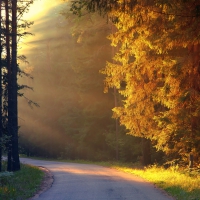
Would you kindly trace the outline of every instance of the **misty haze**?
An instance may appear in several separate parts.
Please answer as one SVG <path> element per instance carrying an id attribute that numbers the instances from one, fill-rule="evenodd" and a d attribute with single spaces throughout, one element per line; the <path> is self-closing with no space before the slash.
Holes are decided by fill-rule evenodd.
<path id="1" fill-rule="evenodd" d="M 36 20 L 34 24 L 29 31 L 35 35 L 30 37 L 23 43 L 22 53 L 26 55 L 29 64 L 24 65 L 24 70 L 34 77 L 33 79 L 26 77 L 20 79 L 20 83 L 33 87 L 34 91 L 28 90 L 24 90 L 25 96 L 39 105 L 39 107 L 30 108 L 27 103 L 26 99 L 19 98 L 19 116 L 20 130 L 19 134 L 20 148 L 21 153 L 31 156 L 39 156 L 66 159 L 78 159 L 101 160 L 116 159 L 116 134 L 115 121 L 112 117 L 112 109 L 115 105 L 114 96 L 114 91 L 111 91 L 107 94 L 104 93 L 104 76 L 98 72 L 105 66 L 106 61 L 110 61 L 113 53 L 109 40 L 105 37 L 112 32 L 112 25 L 103 18 L 97 14 L 89 14 L 82 18 L 77 17 L 68 12 L 68 6 L 61 4 L 47 11 L 45 15 Z M 124 143 L 128 140 L 134 142 L 134 138 L 130 136 L 126 136 L 122 129 L 119 147 L 120 151 L 123 155 L 123 159 L 128 160 L 137 159 L 137 152 L 131 150 L 135 146 L 124 147 Z"/>

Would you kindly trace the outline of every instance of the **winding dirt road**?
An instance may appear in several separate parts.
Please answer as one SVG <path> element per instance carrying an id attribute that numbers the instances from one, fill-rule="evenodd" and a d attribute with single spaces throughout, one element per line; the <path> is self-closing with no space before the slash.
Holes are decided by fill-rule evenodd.
<path id="1" fill-rule="evenodd" d="M 156 188 L 151 184 L 138 177 L 122 172 L 112 169 L 100 166 L 89 164 L 82 164 L 61 162 L 49 161 L 37 160 L 25 158 L 20 158 L 21 162 L 37 166 L 41 166 L 45 168 L 49 169 L 53 176 L 54 181 L 51 188 L 34 198 L 38 200 L 172 200 L 173 198 L 169 197 L 166 193 Z"/>

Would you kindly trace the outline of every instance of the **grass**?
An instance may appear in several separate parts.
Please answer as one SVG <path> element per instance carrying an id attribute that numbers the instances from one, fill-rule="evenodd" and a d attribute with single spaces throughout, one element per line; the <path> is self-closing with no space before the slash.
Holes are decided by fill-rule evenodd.
<path id="1" fill-rule="evenodd" d="M 160 188 L 164 189 L 167 193 L 174 197 L 178 200 L 200 200 L 200 173 L 198 170 L 190 171 L 182 169 L 178 169 L 178 167 L 172 167 L 168 169 L 164 169 L 163 167 L 153 166 L 143 169 L 139 169 L 127 167 L 125 166 L 111 165 L 111 167 L 125 172 L 139 176 L 153 183 Z"/>
<path id="2" fill-rule="evenodd" d="M 5 200 L 24 200 L 28 198 L 33 196 L 36 191 L 38 190 L 44 175 L 44 171 L 43 173 L 39 168 L 33 166 L 21 164 L 21 170 L 13 173 L 11 172 L 1 172 L 0 175 L 0 199 Z"/>

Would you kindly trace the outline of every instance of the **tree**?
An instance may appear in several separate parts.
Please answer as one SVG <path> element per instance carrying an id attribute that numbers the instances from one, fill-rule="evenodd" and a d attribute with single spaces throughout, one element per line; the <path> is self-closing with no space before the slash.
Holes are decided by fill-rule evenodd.
<path id="1" fill-rule="evenodd" d="M 108 87 L 116 87 L 119 89 L 123 80 L 126 84 L 126 88 L 119 91 L 125 98 L 123 107 L 113 109 L 117 117 L 120 117 L 121 123 L 125 125 L 131 134 L 149 138 L 153 141 L 157 140 L 157 148 L 163 150 L 167 153 L 175 153 L 181 155 L 183 159 L 187 154 L 188 145 L 192 147 L 193 151 L 197 153 L 199 147 L 194 145 L 199 142 L 199 128 L 196 123 L 198 118 L 198 104 L 199 100 L 198 93 L 199 81 L 198 64 L 198 60 L 197 56 L 199 52 L 198 45 L 198 32 L 197 28 L 198 18 L 193 15 L 193 11 L 199 6 L 190 2 L 184 2 L 180 1 L 179 10 L 176 10 L 178 2 L 172 2 L 160 3 L 155 1 L 148 3 L 138 2 L 133 9 L 132 15 L 128 13 L 117 10 L 112 13 L 117 20 L 116 25 L 118 31 L 110 36 L 113 45 L 120 45 L 120 50 L 114 58 L 119 64 L 108 63 L 103 73 L 107 74 L 106 82 Z M 189 11 L 189 15 L 185 16 L 185 8 Z M 190 39 L 195 37 L 195 41 Z M 192 50 L 188 51 L 192 45 Z M 180 151 L 177 153 L 177 147 Z"/>
<path id="2" fill-rule="evenodd" d="M 1 2 L 1 14 L 5 7 L 5 15 L 1 15 L 1 38 L 5 38 L 5 50 L 3 47 L 2 39 L 1 42 L 1 52 L 4 51 L 4 54 L 1 54 L 1 87 L 4 88 L 1 92 L 1 97 L 4 97 L 3 102 L 3 108 L 1 103 L 1 119 L 2 127 L 1 132 L 2 136 L 1 138 L 2 142 L 3 135 L 7 137 L 7 141 L 6 143 L 8 156 L 7 171 L 15 171 L 20 170 L 19 154 L 18 145 L 18 107 L 17 109 L 18 90 L 25 86 L 19 86 L 17 82 L 17 77 L 19 73 L 17 59 L 18 59 L 17 54 L 17 39 L 27 34 L 26 32 L 21 32 L 21 30 L 26 28 L 31 24 L 24 21 L 21 23 L 17 24 L 20 20 L 22 15 L 33 1 L 25 2 L 25 6 L 23 1 L 19 3 L 17 0 L 6 0 Z M 2 60 L 5 60 L 4 64 L 2 66 Z M 5 18 L 3 22 L 3 17 Z"/>
<path id="3" fill-rule="evenodd" d="M 11 31 L 12 38 L 12 42 L 11 47 L 12 51 L 11 58 L 11 89 L 12 94 L 11 101 L 11 105 L 7 105 L 13 109 L 7 110 L 11 112 L 9 113 L 8 111 L 8 116 L 12 117 L 11 118 L 11 125 L 12 129 L 11 133 L 12 137 L 12 170 L 15 171 L 20 170 L 19 152 L 18 147 L 18 104 L 17 106 L 18 100 L 17 102 L 18 94 L 18 89 L 17 76 L 18 72 L 17 57 L 17 0 L 12 0 L 12 33 Z"/>
<path id="4" fill-rule="evenodd" d="M 156 46 L 163 52 L 168 52 L 168 57 L 171 61 L 167 68 L 163 69 L 164 74 L 163 86 L 159 88 L 154 98 L 167 108 L 166 110 L 155 117 L 159 127 L 162 131 L 159 133 L 166 136 L 166 145 L 164 145 L 165 151 L 169 153 L 178 154 L 185 160 L 188 159 L 188 154 L 192 152 L 195 156 L 197 162 L 200 154 L 199 141 L 199 132 L 200 128 L 197 122 L 199 119 L 199 67 L 199 32 L 200 30 L 197 25 L 199 22 L 199 10 L 198 12 L 199 4 L 195 1 L 179 1 L 179 8 L 177 11 L 177 5 L 174 1 L 171 5 L 165 3 L 162 12 L 157 14 L 163 17 L 162 13 L 174 13 L 170 16 L 165 16 L 165 23 L 167 34 L 162 30 L 159 36 L 163 33 L 160 44 Z M 158 146 L 163 148 L 163 142 L 159 142 Z"/>
<path id="5" fill-rule="evenodd" d="M 137 3 L 137 1 L 133 0 L 74 0 L 76 1 L 72 1 L 71 8 L 71 12 L 72 10 L 74 15 L 75 14 L 79 16 L 82 16 L 83 12 L 85 9 L 90 12 L 99 12 L 100 15 L 105 15 L 113 11 L 117 11 L 116 10 L 121 12 L 121 11 L 130 13 L 132 12 L 134 7 Z"/>
<path id="6" fill-rule="evenodd" d="M 151 1 L 110 1 L 107 3 L 103 1 L 84 1 L 81 5 L 79 1 L 75 1 L 71 9 L 80 14 L 81 9 L 85 7 L 90 11 L 103 10 L 107 12 L 109 16 L 114 22 L 117 29 L 116 33 L 109 36 L 114 46 L 120 46 L 119 52 L 114 57 L 116 63 L 108 63 L 106 67 L 102 72 L 107 75 L 106 80 L 106 87 L 116 87 L 125 98 L 122 106 L 113 109 L 116 116 L 120 118 L 121 124 L 124 124 L 131 134 L 151 139 L 156 142 L 157 148 L 169 153 L 174 154 L 174 157 L 181 157 L 183 159 L 188 156 L 188 152 L 192 151 L 198 158 L 200 153 L 199 142 L 199 132 L 200 128 L 198 124 L 199 117 L 199 27 L 199 4 L 196 0 L 190 1 L 161 1 L 157 0 Z M 122 89 L 120 83 L 125 82 L 126 87 Z"/>

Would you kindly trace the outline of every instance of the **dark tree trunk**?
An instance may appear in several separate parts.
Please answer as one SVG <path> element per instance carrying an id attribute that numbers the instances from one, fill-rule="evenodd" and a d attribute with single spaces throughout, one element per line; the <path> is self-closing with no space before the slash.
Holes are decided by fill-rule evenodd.
<path id="1" fill-rule="evenodd" d="M 13 167 L 13 171 L 21 170 L 20 169 L 19 153 L 18 146 L 18 107 L 17 94 L 18 90 L 17 83 L 17 75 L 18 71 L 17 60 L 17 0 L 12 0 L 12 55 L 11 68 L 12 74 L 11 72 L 12 88 L 12 113 L 13 111 L 12 118 L 12 149 Z"/>
<path id="2" fill-rule="evenodd" d="M 115 148 L 116 154 L 116 159 L 118 162 L 119 158 L 119 146 L 118 142 L 119 132 L 119 120 L 118 119 L 119 118 L 115 119 L 115 136 L 116 144 Z M 114 95 L 115 107 L 119 106 L 118 105 L 117 96 L 117 90 L 114 86 Z"/>
<path id="3" fill-rule="evenodd" d="M 7 132 L 9 139 L 6 146 L 7 146 L 7 171 L 12 171 L 12 160 L 11 156 L 12 146 L 12 116 L 11 97 L 11 89 L 12 91 L 11 82 L 11 65 L 10 60 L 11 62 L 10 53 L 10 27 L 9 10 L 9 4 L 8 0 L 5 0 L 5 7 L 6 25 L 6 54 L 7 80 L 7 96 L 8 94 L 7 101 L 8 101 L 7 104 L 8 108 L 7 113 L 8 117 L 7 126 Z"/>
<path id="4" fill-rule="evenodd" d="M 192 153 L 190 153 L 189 156 L 189 168 L 192 169 L 193 167 L 194 157 Z"/>
<path id="5" fill-rule="evenodd" d="M 2 41 L 1 34 L 0 37 L 0 173 L 2 170 L 2 144 L 3 146 L 2 141 L 3 133 L 2 118 L 2 95 L 3 97 L 2 92 Z M 2 33 L 2 0 L 0 0 L 0 34 Z"/>
<path id="6" fill-rule="evenodd" d="M 143 138 L 142 139 L 142 151 L 143 157 L 142 161 L 144 166 L 150 165 L 151 163 L 151 141 L 149 139 Z"/>

